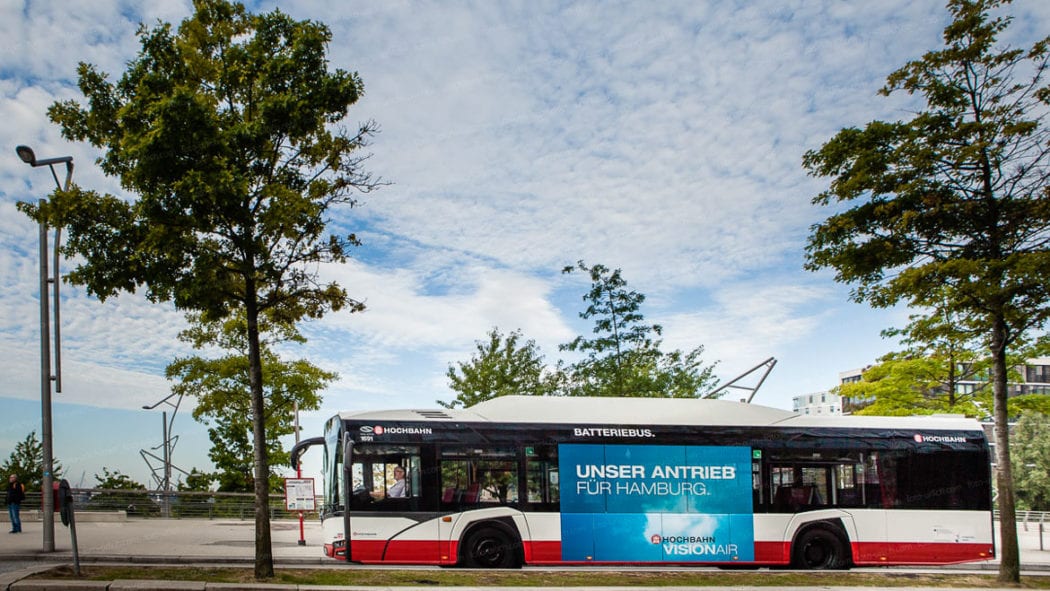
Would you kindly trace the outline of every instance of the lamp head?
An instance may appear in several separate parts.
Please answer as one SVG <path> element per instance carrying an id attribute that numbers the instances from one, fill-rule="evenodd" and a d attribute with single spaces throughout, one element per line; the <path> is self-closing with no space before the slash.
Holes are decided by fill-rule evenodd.
<path id="1" fill-rule="evenodd" d="M 22 161 L 35 167 L 36 161 L 35 154 L 31 148 L 27 146 L 23 145 L 16 146 L 16 152 Z"/>

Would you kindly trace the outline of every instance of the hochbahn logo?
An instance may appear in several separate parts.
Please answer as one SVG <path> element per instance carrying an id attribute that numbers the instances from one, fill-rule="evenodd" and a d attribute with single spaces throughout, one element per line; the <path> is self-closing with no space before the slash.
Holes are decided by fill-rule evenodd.
<path id="1" fill-rule="evenodd" d="M 966 443 L 966 438 L 962 436 L 950 436 L 932 435 L 914 434 L 914 440 L 919 443 Z"/>
<path id="2" fill-rule="evenodd" d="M 429 435 L 433 433 L 432 428 L 426 427 L 386 427 L 381 425 L 369 426 L 360 426 L 360 432 L 363 434 L 372 434 L 379 436 L 386 434 L 391 435 L 402 434 Z"/>

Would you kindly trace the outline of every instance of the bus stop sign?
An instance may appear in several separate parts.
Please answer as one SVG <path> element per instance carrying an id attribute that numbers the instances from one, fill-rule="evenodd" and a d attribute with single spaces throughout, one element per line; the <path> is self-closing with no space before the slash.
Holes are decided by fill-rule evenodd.
<path id="1" fill-rule="evenodd" d="M 285 483 L 286 509 L 290 511 L 312 511 L 316 510 L 313 478 L 286 478 Z"/>

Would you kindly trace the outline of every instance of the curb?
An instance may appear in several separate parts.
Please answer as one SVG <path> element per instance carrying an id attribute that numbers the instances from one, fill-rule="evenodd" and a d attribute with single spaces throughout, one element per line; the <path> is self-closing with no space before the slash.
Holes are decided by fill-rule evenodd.
<path id="1" fill-rule="evenodd" d="M 172 565 L 201 564 L 254 565 L 254 557 L 220 557 L 204 555 L 183 555 L 179 556 L 163 555 L 156 556 L 100 555 L 80 555 L 79 559 L 81 563 L 138 564 Z M 38 553 L 6 554 L 0 555 L 0 562 L 47 562 L 53 565 L 73 563 L 72 553 Z M 297 557 L 274 557 L 274 565 L 286 565 L 322 566 L 328 564 L 337 565 L 341 564 L 324 557 L 309 558 Z"/>

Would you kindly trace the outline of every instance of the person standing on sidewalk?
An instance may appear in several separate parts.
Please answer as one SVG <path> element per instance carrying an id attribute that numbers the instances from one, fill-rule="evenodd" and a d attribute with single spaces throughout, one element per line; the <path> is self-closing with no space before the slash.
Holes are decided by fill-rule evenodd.
<path id="1" fill-rule="evenodd" d="M 7 487 L 5 501 L 7 505 L 12 530 L 8 533 L 21 533 L 20 506 L 22 502 L 25 498 L 24 485 L 18 481 L 18 476 L 12 473 L 9 477 L 9 482 Z"/>

